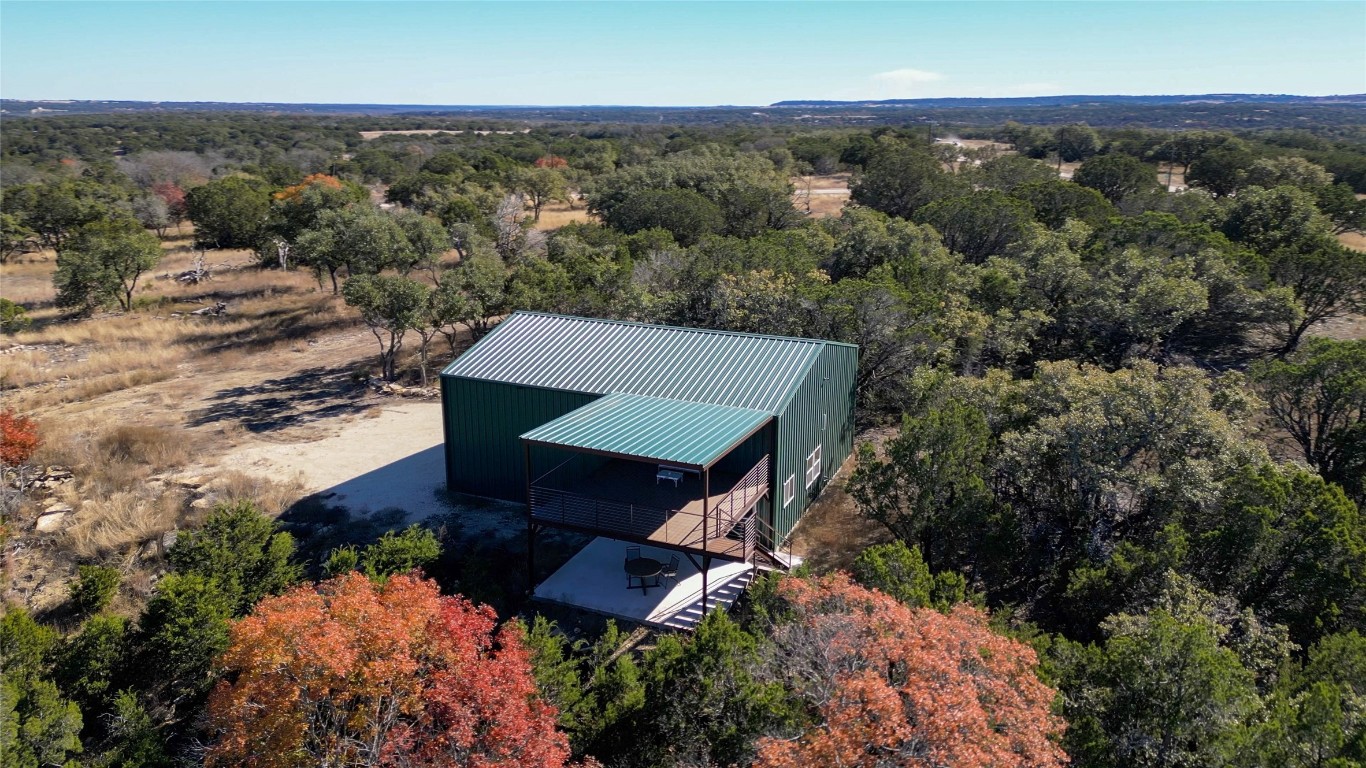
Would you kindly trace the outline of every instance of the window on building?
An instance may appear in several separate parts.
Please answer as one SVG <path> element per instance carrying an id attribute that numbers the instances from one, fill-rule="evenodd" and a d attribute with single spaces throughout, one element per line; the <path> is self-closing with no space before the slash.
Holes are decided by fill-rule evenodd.
<path id="1" fill-rule="evenodd" d="M 785 507 L 790 504 L 795 497 L 795 473 L 787 478 L 783 485 L 783 506 Z"/>
<path id="2" fill-rule="evenodd" d="M 819 444 L 807 458 L 806 467 L 806 487 L 809 488 L 819 479 L 821 472 L 821 447 Z"/>

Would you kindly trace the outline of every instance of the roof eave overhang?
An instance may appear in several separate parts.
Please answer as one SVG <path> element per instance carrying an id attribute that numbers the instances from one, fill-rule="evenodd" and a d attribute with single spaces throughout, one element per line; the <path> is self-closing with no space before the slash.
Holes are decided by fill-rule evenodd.
<path id="1" fill-rule="evenodd" d="M 739 446 L 772 423 L 773 415 L 769 416 L 730 442 L 707 460 L 701 463 L 685 461 L 664 457 L 624 453 L 524 437 L 519 438 L 524 444 L 542 446 L 566 451 L 596 455 L 612 458 L 651 463 L 661 463 L 701 472 L 708 470 Z"/>
<path id="2" fill-rule="evenodd" d="M 522 442 L 526 444 L 548 447 L 572 452 L 596 455 L 612 458 L 651 463 L 662 463 L 692 470 L 701 471 L 709 468 L 713 462 L 705 464 L 700 464 L 681 461 L 674 459 L 615 452 L 548 441 L 545 441 L 522 437 Z"/>

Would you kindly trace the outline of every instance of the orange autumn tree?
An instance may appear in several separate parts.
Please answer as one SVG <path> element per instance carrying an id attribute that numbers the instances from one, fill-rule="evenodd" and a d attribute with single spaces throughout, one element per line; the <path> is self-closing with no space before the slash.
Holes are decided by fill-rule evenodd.
<path id="1" fill-rule="evenodd" d="M 408 767 L 560 768 L 570 755 L 566 738 L 555 730 L 556 710 L 539 698 L 523 638 L 515 627 L 495 632 L 496 618 L 491 608 L 440 594 L 435 583 L 412 575 L 393 576 L 381 587 L 355 572 L 260 601 L 252 614 L 233 625 L 230 647 L 220 661 L 226 679 L 214 690 L 208 705 L 208 724 L 215 738 L 206 755 L 205 767 L 288 768 L 325 765 L 359 765 Z"/>
<path id="2" fill-rule="evenodd" d="M 1056 693 L 1035 676 L 1036 656 L 1029 646 L 991 632 L 984 613 L 963 603 L 946 615 L 930 609 L 912 609 L 884 594 L 858 586 L 845 574 L 809 579 L 786 578 L 778 585 L 778 596 L 790 611 L 773 630 L 777 663 L 786 684 L 805 705 L 814 723 L 791 738 L 767 738 L 760 740 L 756 765 L 765 768 L 806 768 L 819 765 L 860 766 L 940 766 L 958 768 L 1046 768 L 1065 765 L 1068 759 L 1055 741 L 1065 724 L 1049 710 Z"/>
<path id="3" fill-rule="evenodd" d="M 274 199 L 281 201 L 288 201 L 297 197 L 315 184 L 327 188 L 339 190 L 344 188 L 343 183 L 335 177 L 320 173 L 316 173 L 307 176 L 298 184 L 286 187 L 273 195 Z"/>

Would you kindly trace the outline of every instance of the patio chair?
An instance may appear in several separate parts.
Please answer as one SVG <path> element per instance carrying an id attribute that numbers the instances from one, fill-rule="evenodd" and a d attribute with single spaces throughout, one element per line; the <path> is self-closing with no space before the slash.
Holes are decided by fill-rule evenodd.
<path id="1" fill-rule="evenodd" d="M 638 546 L 627 546 L 626 551 L 625 562 L 628 563 L 633 560 L 641 558 L 641 548 Z M 628 590 L 634 587 L 633 582 L 639 578 L 632 575 L 628 572 L 627 575 L 627 586 Z"/>
<path id="2" fill-rule="evenodd" d="M 661 572 L 661 578 L 662 582 L 667 583 L 672 582 L 676 587 L 677 583 L 678 571 L 680 563 L 679 556 L 675 554 L 671 556 L 669 563 L 665 566 Z"/>

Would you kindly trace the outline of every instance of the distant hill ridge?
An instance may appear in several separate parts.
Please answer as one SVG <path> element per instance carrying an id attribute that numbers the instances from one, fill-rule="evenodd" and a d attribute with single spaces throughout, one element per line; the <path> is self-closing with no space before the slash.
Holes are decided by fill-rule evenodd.
<path id="1" fill-rule="evenodd" d="M 854 107 L 900 107 L 913 106 L 938 109 L 960 107 L 1065 106 L 1103 104 L 1152 105 L 1217 104 L 1241 103 L 1252 104 L 1358 104 L 1366 106 L 1366 94 L 1356 94 L 1321 96 L 1306 96 L 1283 94 L 1203 94 L 1199 95 L 1074 95 L 984 98 L 954 97 L 909 99 L 859 100 L 787 100 L 774 103 L 771 107 L 841 108 Z"/>
<path id="2" fill-rule="evenodd" d="M 323 103 L 122 101 L 110 100 L 32 100 L 0 99 L 0 116 L 7 122 L 68 116 L 97 121 L 106 116 L 117 124 L 191 115 L 196 120 L 231 120 L 231 114 L 355 121 L 359 125 L 394 128 L 479 128 L 504 130 L 541 124 L 736 125 L 791 125 L 864 126 L 917 124 L 994 125 L 1009 121 L 1046 125 L 1082 122 L 1098 127 L 1137 127 L 1173 130 L 1293 129 L 1307 125 L 1366 126 L 1366 94 L 1319 96 L 1236 94 L 1133 96 L 1080 95 L 1039 97 L 900 99 L 878 101 L 790 100 L 767 106 L 722 105 L 689 107 L 610 105 L 549 106 L 509 105 L 333 104 Z"/>
<path id="3" fill-rule="evenodd" d="M 926 109 L 1096 106 L 1103 105 L 1195 105 L 1202 104 L 1357 105 L 1366 106 L 1366 94 L 1307 96 L 1280 94 L 1202 94 L 1138 96 L 1118 95 L 1076 95 L 984 98 L 970 97 L 869 100 L 786 100 L 767 105 L 727 105 L 684 107 L 649 107 L 630 105 L 451 105 L 332 103 L 134 101 L 128 100 L 36 100 L 0 99 L 0 109 L 7 115 L 77 114 L 86 113 L 246 111 L 294 114 L 333 114 L 382 115 L 464 113 L 534 114 L 572 119 L 574 111 L 613 112 L 649 111 L 668 112 L 741 111 L 754 109 L 897 108 L 912 107 Z"/>

